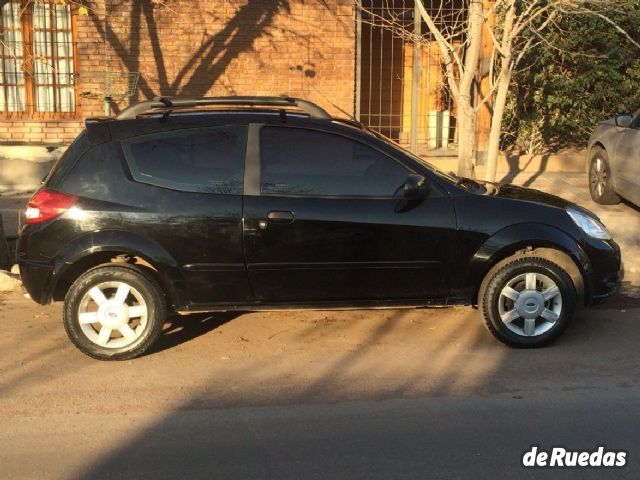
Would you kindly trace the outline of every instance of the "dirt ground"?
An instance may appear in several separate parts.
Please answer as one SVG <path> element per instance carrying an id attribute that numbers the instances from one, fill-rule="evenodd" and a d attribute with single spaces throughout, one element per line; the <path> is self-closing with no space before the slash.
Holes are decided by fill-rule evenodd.
<path id="1" fill-rule="evenodd" d="M 394 451 L 381 432 L 405 425 L 393 435 L 408 445 L 384 457 L 390 469 L 407 468 L 405 454 L 424 462 L 424 454 L 415 450 L 410 418 L 436 426 L 456 445 L 460 438 L 447 425 L 447 419 L 460 418 L 479 406 L 508 411 L 516 400 L 538 398 L 533 406 L 519 404 L 521 409 L 558 408 L 559 415 L 576 415 L 576 428 L 587 428 L 584 417 L 593 415 L 590 404 L 580 411 L 573 406 L 586 394 L 603 396 L 603 405 L 633 401 L 640 393 L 640 358 L 636 353 L 640 338 L 640 290 L 630 283 L 608 306 L 580 311 L 564 336 L 552 346 L 536 350 L 511 350 L 493 339 L 482 325 L 479 311 L 467 308 L 398 310 L 310 311 L 202 315 L 172 318 L 155 350 L 140 359 L 123 362 L 100 362 L 84 356 L 68 342 L 61 323 L 61 305 L 39 306 L 19 292 L 0 296 L 0 431 L 2 478 L 180 478 L 279 478 L 260 473 L 269 461 L 243 449 L 260 441 L 260 452 L 267 452 L 271 443 L 280 442 L 282 468 L 293 468 L 298 460 L 286 460 L 293 451 L 319 471 L 318 479 L 340 458 L 349 465 L 364 458 L 340 453 L 374 439 L 382 444 L 360 453 L 375 460 L 377 448 Z M 322 430 L 325 416 L 342 411 L 347 417 L 333 418 L 328 438 L 312 440 L 328 448 L 327 457 L 311 456 L 296 439 L 310 435 L 308 420 Z M 228 459 L 224 454 L 225 468 L 208 459 L 212 449 L 218 448 L 243 431 Z M 434 450 L 445 479 L 460 465 L 445 462 L 442 452 Z M 416 404 L 410 412 L 402 410 L 413 402 L 426 402 L 439 413 L 434 418 L 421 416 L 422 403 Z M 619 425 L 609 423 L 607 437 L 619 440 L 626 418 Z M 352 439 L 348 424 L 353 421 L 360 427 L 363 438 Z M 473 457 L 480 444 L 471 443 L 461 459 Z M 157 457 L 143 459 L 134 452 L 151 448 Z M 295 469 L 281 478 L 305 478 Z M 510 412 L 517 421 L 525 421 L 521 411 Z M 181 471 L 189 465 L 196 470 L 183 477 Z M 524 446 L 517 443 L 512 452 L 516 457 Z M 516 437 L 526 430 L 513 423 Z M 390 478 L 375 474 L 368 470 L 366 478 Z M 628 431 L 627 442 L 635 442 L 634 431 Z M 189 443 L 194 434 L 200 439 L 197 445 Z M 433 447 L 443 449 L 449 444 L 440 442 Z M 495 435 L 507 442 L 504 431 Z M 469 432 L 464 441 L 478 438 Z M 128 475 L 127 465 L 135 465 Z"/>
<path id="2" fill-rule="evenodd" d="M 186 400 L 217 407 L 242 403 L 253 405 L 301 401 L 341 401 L 355 396 L 377 398 L 391 396 L 438 395 L 472 391 L 493 391 L 508 388 L 502 380 L 492 379 L 492 369 L 514 353 L 494 340 L 483 327 L 480 312 L 468 307 L 395 310 L 309 311 L 203 314 L 170 318 L 158 344 L 151 353 L 137 360 L 122 362 L 101 362 L 90 359 L 76 350 L 66 337 L 61 320 L 61 303 L 41 307 L 20 292 L 0 295 L 0 322 L 3 326 L 0 348 L 1 416 L 38 416 L 52 414 L 78 414 L 89 411 L 116 413 L 178 406 Z M 622 320 L 640 319 L 640 286 L 626 282 L 619 294 L 606 305 L 579 312 L 567 336 L 551 347 L 553 351 L 587 347 L 579 343 L 603 331 L 617 337 L 616 331 L 607 331 L 610 320 L 598 321 L 613 311 Z M 200 395 L 203 389 L 216 395 Z"/>

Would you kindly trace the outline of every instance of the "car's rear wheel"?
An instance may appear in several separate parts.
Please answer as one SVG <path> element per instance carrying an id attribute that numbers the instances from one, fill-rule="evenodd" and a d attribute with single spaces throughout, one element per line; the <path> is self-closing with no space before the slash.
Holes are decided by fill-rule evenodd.
<path id="1" fill-rule="evenodd" d="M 516 258 L 502 267 L 489 278 L 482 301 L 483 313 L 486 327 L 499 340 L 508 345 L 518 347 L 537 347 L 547 345 L 556 339 L 564 332 L 573 316 L 577 295 L 572 281 L 567 272 L 554 263 L 542 258 L 532 257 Z"/>
<path id="2" fill-rule="evenodd" d="M 134 358 L 146 352 L 160 335 L 166 314 L 164 295 L 156 281 L 151 277 L 135 267 L 109 264 L 94 268 L 79 277 L 71 286 L 65 298 L 64 313 L 64 325 L 70 339 L 82 352 L 94 358 L 102 360 L 122 360 Z"/>
<path id="3" fill-rule="evenodd" d="M 612 183 L 611 172 L 608 156 L 606 151 L 599 147 L 594 147 L 591 156 L 589 170 L 589 187 L 591 196 L 594 201 L 600 204 L 615 204 L 620 202 L 620 198 L 613 189 Z"/>

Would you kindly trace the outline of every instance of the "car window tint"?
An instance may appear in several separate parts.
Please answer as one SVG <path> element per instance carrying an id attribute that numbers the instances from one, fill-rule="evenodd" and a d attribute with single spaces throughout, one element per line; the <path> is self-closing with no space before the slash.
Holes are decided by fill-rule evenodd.
<path id="1" fill-rule="evenodd" d="M 338 135 L 305 129 L 281 127 L 264 127 L 261 132 L 261 158 L 262 192 L 266 194 L 284 194 L 318 196 L 363 196 L 386 197 L 393 196 L 411 172 L 393 159 L 366 145 Z"/>
<path id="2" fill-rule="evenodd" d="M 62 191 L 76 195 L 104 201 L 111 201 L 115 198 L 127 196 L 125 177 L 120 147 L 117 142 L 108 142 L 92 146 L 78 160 L 68 174 L 62 179 L 58 188 Z"/>
<path id="3" fill-rule="evenodd" d="M 72 167 L 73 167 L 80 157 L 90 149 L 92 146 L 85 131 L 77 137 L 58 159 L 48 174 L 43 181 L 44 185 L 54 188 L 59 185 Z"/>
<path id="4" fill-rule="evenodd" d="M 221 194 L 242 194 L 242 185 L 246 139 L 245 129 L 238 127 L 224 127 L 220 128 L 192 129 L 173 131 L 135 137 L 122 142 L 124 152 L 133 177 L 137 181 L 171 189 L 192 192 L 205 192 Z"/>

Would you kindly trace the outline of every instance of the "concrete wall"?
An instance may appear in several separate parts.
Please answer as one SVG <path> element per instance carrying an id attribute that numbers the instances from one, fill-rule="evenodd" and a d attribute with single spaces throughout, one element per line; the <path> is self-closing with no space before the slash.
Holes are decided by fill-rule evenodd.
<path id="1" fill-rule="evenodd" d="M 0 192 L 23 193 L 31 192 L 38 188 L 41 181 L 55 162 L 64 151 L 67 146 L 14 146 L 0 145 Z"/>

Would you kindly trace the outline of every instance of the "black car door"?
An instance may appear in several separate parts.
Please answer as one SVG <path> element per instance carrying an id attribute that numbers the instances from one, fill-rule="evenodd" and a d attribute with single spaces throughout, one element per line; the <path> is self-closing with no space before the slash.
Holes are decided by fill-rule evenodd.
<path id="1" fill-rule="evenodd" d="M 180 129 L 133 137 L 121 142 L 131 176 L 138 186 L 123 191 L 122 197 L 135 205 L 132 224 L 127 229 L 159 244 L 181 267 L 191 302 L 198 304 L 245 302 L 252 297 L 244 262 L 242 223 L 243 182 L 246 145 L 246 126 L 229 126 Z M 127 188 L 128 182 L 124 182 L 119 188 Z"/>
<path id="2" fill-rule="evenodd" d="M 397 192 L 413 172 L 411 167 L 391 157 L 364 140 L 326 131 L 288 126 L 252 126 L 254 168 L 260 168 L 260 176 L 252 175 L 254 195 L 245 195 L 243 214 L 244 220 L 245 255 L 250 282 L 258 300 L 267 302 L 387 301 L 392 300 L 437 298 L 448 294 L 449 264 L 455 248 L 455 214 L 450 197 L 434 186 L 427 198 L 409 202 Z"/>

